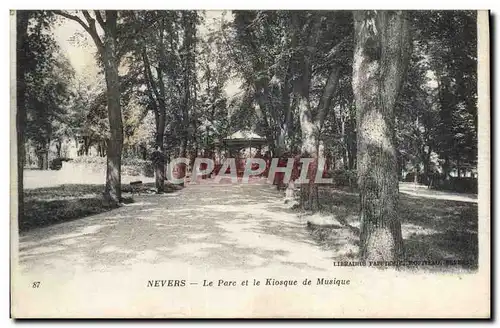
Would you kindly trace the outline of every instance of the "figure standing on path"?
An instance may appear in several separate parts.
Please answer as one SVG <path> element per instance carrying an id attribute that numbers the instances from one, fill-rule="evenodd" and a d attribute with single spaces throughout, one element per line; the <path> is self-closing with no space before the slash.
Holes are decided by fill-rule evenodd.
<path id="1" fill-rule="evenodd" d="M 165 157 L 162 151 L 160 146 L 157 146 L 155 150 L 153 152 L 151 156 L 151 158 L 155 172 L 155 183 L 158 195 L 164 192 L 165 169 Z"/>

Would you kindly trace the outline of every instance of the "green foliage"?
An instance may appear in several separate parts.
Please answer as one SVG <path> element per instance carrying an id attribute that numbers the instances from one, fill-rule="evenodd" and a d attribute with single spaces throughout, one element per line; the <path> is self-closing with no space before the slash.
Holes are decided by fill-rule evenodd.
<path id="1" fill-rule="evenodd" d="M 473 193 L 477 194 L 478 190 L 478 178 L 465 178 L 463 177 L 459 178 L 453 177 L 447 180 L 443 179 L 437 180 L 435 184 L 432 187 L 432 189 L 449 191 L 465 193 Z"/>
<path id="2" fill-rule="evenodd" d="M 105 157 L 93 156 L 80 156 L 73 158 L 71 161 L 76 164 L 80 163 L 85 164 L 94 164 L 105 165 L 106 163 L 106 159 Z M 137 158 L 131 158 L 125 157 L 121 160 L 123 165 L 138 166 L 144 165 L 150 162 L 149 160 L 145 160 Z"/>
<path id="3" fill-rule="evenodd" d="M 350 81 L 352 56 L 352 18 L 350 12 L 280 11 L 235 11 L 231 29 L 225 32 L 231 58 L 234 62 L 235 70 L 243 81 L 240 110 L 235 113 L 237 122 L 244 122 L 247 126 L 255 128 L 258 133 L 267 137 L 273 148 L 295 149 L 302 141 L 300 126 L 301 118 L 298 111 L 298 98 L 305 95 L 303 89 L 307 90 L 307 98 L 311 108 L 310 112 L 321 125 L 315 133 L 321 139 L 323 125 L 328 131 L 331 137 L 326 139 L 338 141 L 346 135 L 350 135 L 355 124 L 338 121 L 339 116 L 352 121 L 353 117 L 345 114 L 352 99 L 351 87 Z M 339 68 L 339 84 L 325 110 L 329 114 L 320 119 L 319 114 L 326 83 L 334 65 Z M 336 148 L 336 145 L 328 144 L 329 148 Z M 343 124 L 347 129 L 338 128 Z"/>
<path id="4" fill-rule="evenodd" d="M 79 156 L 72 159 L 72 163 L 78 164 L 76 163 L 89 164 L 94 164 L 105 165 L 106 163 L 106 159 L 105 157 L 93 156 Z"/>
<path id="5" fill-rule="evenodd" d="M 439 165 L 447 172 L 454 166 L 477 163 L 477 66 L 476 13 L 467 11 L 432 11 L 430 12 L 412 12 L 413 42 L 413 50 L 406 80 L 399 102 L 399 111 L 397 117 L 397 142 L 401 162 L 410 163 L 414 171 L 419 171 L 422 164 L 425 177 Z M 432 163 L 431 156 L 436 152 L 441 158 L 438 162 Z"/>
<path id="6" fill-rule="evenodd" d="M 102 75 L 95 77 L 91 76 L 81 75 L 76 78 L 73 85 L 74 91 L 74 96 L 72 97 L 66 119 L 67 127 L 66 136 L 74 138 L 85 137 L 89 139 L 89 146 L 99 141 L 105 140 L 109 132 L 109 125 L 107 115 L 105 87 L 104 79 Z"/>
<path id="7" fill-rule="evenodd" d="M 61 158 L 56 158 L 51 161 L 50 160 L 49 168 L 52 170 L 60 170 L 62 167 L 63 163 L 63 159 Z"/>
<path id="8" fill-rule="evenodd" d="M 45 151 L 51 140 L 61 137 L 64 133 L 65 117 L 69 100 L 71 96 L 71 86 L 74 72 L 68 60 L 61 52 L 53 37 L 51 30 L 54 22 L 54 17 L 50 12 L 42 11 L 30 11 L 27 38 L 25 46 L 26 57 L 19 59 L 26 69 L 25 77 L 26 85 L 26 110 L 27 118 L 26 139 L 34 142 L 38 148 Z"/>
<path id="9" fill-rule="evenodd" d="M 217 141 L 238 130 L 251 129 L 268 139 L 272 151 L 297 151 L 303 141 L 298 101 L 306 93 L 312 117 L 317 121 L 327 81 L 334 67 L 339 67 L 338 83 L 315 135 L 323 146 L 325 155 L 335 159 L 336 169 L 354 170 L 356 166 L 356 108 L 352 90 L 353 26 L 352 12 L 342 11 L 237 11 L 214 18 L 208 13 L 189 11 L 119 11 L 117 28 L 118 56 L 124 69 L 120 73 L 121 94 L 124 140 L 124 157 L 147 157 L 160 138 L 167 153 L 174 155 L 183 149 L 190 151 L 214 151 Z M 460 165 L 477 165 L 477 83 L 476 22 L 475 11 L 419 11 L 410 13 L 413 40 L 409 69 L 398 100 L 395 131 L 400 168 L 426 175 L 441 167 L 448 171 Z M 27 68 L 28 102 L 28 139 L 40 145 L 64 137 L 85 137 L 87 146 L 104 144 L 109 133 L 104 76 L 74 76 L 70 64 L 58 50 L 51 31 L 55 19 L 49 11 L 31 12 L 25 62 Z M 239 85 L 237 92 L 228 95 L 227 88 L 233 84 Z M 164 128 L 158 125 L 163 110 Z"/>

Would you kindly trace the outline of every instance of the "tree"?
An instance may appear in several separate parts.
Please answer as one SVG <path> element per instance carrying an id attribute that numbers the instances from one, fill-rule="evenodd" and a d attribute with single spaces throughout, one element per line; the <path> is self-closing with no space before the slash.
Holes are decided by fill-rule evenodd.
<path id="1" fill-rule="evenodd" d="M 317 187 L 314 181 L 318 164 L 317 159 L 323 156 L 322 131 L 334 105 L 333 101 L 337 93 L 340 78 L 349 73 L 350 61 L 348 54 L 352 40 L 352 18 L 344 12 L 315 12 L 259 11 L 255 12 L 237 11 L 235 15 L 233 26 L 234 33 L 231 52 L 238 71 L 245 82 L 246 98 L 252 98 L 255 103 L 254 109 L 259 120 L 260 126 L 269 142 L 273 155 L 281 156 L 291 151 L 314 159 L 309 171 L 309 185 L 303 189 L 302 205 L 316 211 L 319 207 Z"/>
<path id="2" fill-rule="evenodd" d="M 418 37 L 420 34 L 413 23 L 413 31 L 412 52 L 409 61 L 408 73 L 396 106 L 396 120 L 397 148 L 401 172 L 409 166 L 411 166 L 407 169 L 413 170 L 415 183 L 420 182 L 427 182 L 431 174 L 431 153 L 436 150 L 436 137 L 438 133 L 435 123 L 438 119 L 435 97 L 435 91 L 431 84 L 432 80 L 429 77 L 430 66 L 423 39 Z M 420 166 L 423 166 L 423 173 Z"/>
<path id="3" fill-rule="evenodd" d="M 226 46 L 239 76 L 243 80 L 245 93 L 243 104 L 254 110 L 246 114 L 254 115 L 258 122 L 253 122 L 258 133 L 262 133 L 268 141 L 270 150 L 273 155 L 279 156 L 286 151 L 286 138 L 292 139 L 294 134 L 292 129 L 293 111 L 291 95 L 291 82 L 293 70 L 292 54 L 293 50 L 290 46 L 292 32 L 287 31 L 290 26 L 290 13 L 282 11 L 235 11 L 231 30 L 226 32 L 232 32 L 228 37 L 225 32 Z"/>
<path id="4" fill-rule="evenodd" d="M 232 63 L 224 44 L 224 31 L 227 27 L 224 13 L 219 19 L 213 18 L 212 24 L 207 23 L 207 34 L 201 35 L 198 45 L 197 65 L 199 73 L 200 92 L 197 106 L 200 110 L 197 117 L 198 123 L 197 135 L 203 138 L 198 138 L 198 142 L 204 149 L 204 153 L 207 157 L 213 155 L 216 149 L 215 139 L 221 140 L 229 135 L 228 116 L 228 105 L 233 101 L 233 108 L 240 107 L 239 101 L 236 97 L 229 99 L 225 92 L 226 87 L 233 71 Z M 235 120 L 232 126 L 238 130 L 242 129 L 235 126 L 242 121 Z"/>
<path id="5" fill-rule="evenodd" d="M 194 11 L 185 11 L 181 13 L 181 20 L 183 31 L 183 40 L 180 52 L 180 61 L 182 69 L 182 103 L 181 108 L 183 119 L 183 138 L 181 138 L 180 151 L 180 157 L 185 157 L 191 145 L 191 151 L 196 155 L 197 150 L 196 139 L 196 115 L 197 89 L 198 89 L 196 73 L 196 51 L 197 35 L 196 27 L 199 22 L 198 12 Z M 181 167 L 184 171 L 184 166 Z"/>
<path id="6" fill-rule="evenodd" d="M 422 35 L 425 39 L 430 59 L 430 64 L 436 77 L 437 87 L 436 101 L 439 105 L 439 118 L 437 122 L 438 134 L 436 138 L 437 150 L 444 160 L 443 167 L 445 179 L 449 179 L 453 160 L 459 176 L 461 163 L 477 164 L 477 35 L 476 12 L 470 11 L 438 11 L 424 18 L 419 15 L 421 24 L 427 24 L 422 28 Z"/>
<path id="7" fill-rule="evenodd" d="M 17 179 L 18 187 L 17 191 L 18 201 L 18 214 L 19 216 L 23 215 L 24 204 L 23 189 L 23 176 L 25 156 L 25 150 L 24 146 L 25 138 L 26 106 L 26 99 L 25 95 L 26 89 L 26 73 L 28 58 L 27 37 L 28 39 L 28 26 L 30 15 L 30 11 L 16 11 L 16 31 L 17 35 L 16 44 L 16 114 L 16 127 L 17 157 Z"/>
<path id="8" fill-rule="evenodd" d="M 307 187 L 301 188 L 302 196 L 302 203 L 314 211 L 319 209 L 320 205 L 317 185 L 314 181 L 319 168 L 318 158 L 324 158 L 324 148 L 320 141 L 326 117 L 332 107 L 332 99 L 337 91 L 343 67 L 341 63 L 342 53 L 345 57 L 346 44 L 350 44 L 351 36 L 347 31 L 351 25 L 349 21 L 342 12 L 331 17 L 316 13 L 312 13 L 305 18 L 301 17 L 296 13 L 292 13 L 292 24 L 294 32 L 294 38 L 299 40 L 292 42 L 299 45 L 297 52 L 296 61 L 301 73 L 294 81 L 294 92 L 298 101 L 298 112 L 302 136 L 302 144 L 301 155 L 313 159 L 309 169 L 309 182 Z M 316 107 L 312 102 L 314 95 L 311 90 L 319 89 L 315 96 L 316 100 Z M 322 82 L 314 84 L 314 77 L 323 77 Z M 320 49 L 326 38 L 329 49 Z M 322 58 L 323 51 L 328 53 L 326 58 Z M 300 23 L 305 20 L 305 29 Z M 326 32 L 323 31 L 326 24 Z"/>
<path id="9" fill-rule="evenodd" d="M 186 157 L 190 147 L 196 152 L 197 143 L 195 139 L 196 135 L 197 116 L 196 111 L 198 86 L 195 66 L 197 37 L 196 28 L 200 21 L 198 14 L 192 11 L 138 11 L 131 14 L 125 25 L 139 37 L 132 43 L 130 55 L 127 59 L 130 72 L 135 72 L 136 95 L 145 107 L 154 114 L 155 123 L 154 146 L 156 150 L 154 155 L 156 183 L 157 190 L 161 193 L 164 187 L 165 173 L 164 159 L 168 153 L 178 150 L 178 156 Z"/>
<path id="10" fill-rule="evenodd" d="M 361 221 L 360 254 L 362 259 L 390 261 L 400 258 L 403 254 L 403 244 L 400 219 L 397 214 L 398 198 L 398 175 L 395 142 L 395 104 L 405 75 L 410 45 L 408 21 L 404 12 L 398 11 L 355 11 L 354 16 L 355 42 L 353 66 L 353 90 L 357 113 L 357 164 L 361 206 Z"/>
<path id="11" fill-rule="evenodd" d="M 52 71 L 58 68 L 58 61 L 55 55 L 55 42 L 51 35 L 48 31 L 54 22 L 54 18 L 51 12 L 45 11 L 19 10 L 16 14 L 16 110 L 16 131 L 18 180 L 18 205 L 19 215 L 23 214 L 23 172 L 26 158 L 25 143 L 31 135 L 27 135 L 28 113 L 33 118 L 33 110 L 40 110 L 41 114 L 45 115 L 45 111 L 53 106 L 60 105 L 60 96 L 65 87 L 60 82 L 64 79 Z M 50 75 L 55 84 L 51 86 L 47 84 L 45 80 Z M 37 121 L 46 127 L 51 127 L 47 119 Z M 63 68 L 63 72 L 68 71 Z"/>
<path id="12" fill-rule="evenodd" d="M 104 79 L 101 75 L 93 76 L 89 76 L 86 74 L 81 74 L 75 77 L 73 88 L 73 96 L 66 117 L 66 136 L 73 139 L 77 142 L 77 146 L 81 143 L 77 151 L 77 155 L 89 155 L 90 146 L 97 145 L 100 157 L 106 156 L 106 140 L 109 134 L 109 124 L 107 115 L 106 100 L 106 87 Z"/>
<path id="13" fill-rule="evenodd" d="M 52 141 L 56 141 L 56 147 L 65 131 L 65 119 L 68 109 L 69 100 L 71 95 L 70 88 L 74 73 L 69 61 L 62 55 L 55 46 L 48 49 L 52 52 L 50 60 L 46 60 L 45 64 L 41 66 L 41 61 L 36 61 L 36 65 L 28 72 L 26 82 L 28 88 L 26 92 L 26 110 L 27 114 L 26 127 L 26 139 L 32 141 L 35 146 L 39 168 L 45 170 L 49 169 L 49 150 Z M 45 42 L 53 41 L 49 39 Z"/>
<path id="14" fill-rule="evenodd" d="M 397 122 L 398 148 L 400 163 L 403 169 L 413 170 L 415 182 L 430 182 L 430 176 L 435 174 L 441 166 L 444 179 L 449 179 L 451 170 L 455 167 L 460 176 L 462 166 L 477 165 L 477 84 L 476 13 L 468 11 L 434 11 L 424 12 L 409 12 L 413 38 L 412 46 L 413 50 L 409 65 L 408 76 L 398 103 Z"/>
<path id="15" fill-rule="evenodd" d="M 175 22 L 176 13 L 172 12 L 150 11 L 135 13 L 133 22 L 136 26 L 136 30 L 140 26 L 146 26 L 146 28 L 141 28 L 142 36 L 136 43 L 132 55 L 135 59 L 143 76 L 141 83 L 145 84 L 145 89 L 147 96 L 147 108 L 151 110 L 154 114 L 155 122 L 155 151 L 154 155 L 155 175 L 155 182 L 158 193 L 163 193 L 164 189 L 165 171 L 165 144 L 164 139 L 166 123 L 167 105 L 167 72 L 168 58 L 166 49 L 169 35 Z"/>
<path id="16" fill-rule="evenodd" d="M 123 143 L 123 129 L 122 116 L 120 102 L 120 82 L 118 68 L 120 61 L 120 49 L 118 46 L 118 32 L 117 28 L 118 16 L 118 12 L 113 10 L 108 10 L 104 11 L 104 17 L 99 9 L 94 11 L 95 17 L 92 17 L 87 9 L 82 11 L 85 21 L 76 15 L 61 11 L 56 11 L 56 13 L 64 17 L 75 21 L 81 25 L 92 38 L 96 46 L 104 67 L 107 91 L 107 103 L 110 132 L 109 138 L 107 144 L 107 165 L 106 178 L 105 197 L 109 202 L 119 203 L 121 200 L 121 158 Z M 96 25 L 96 20 L 104 33 L 103 37 L 100 36 Z"/>

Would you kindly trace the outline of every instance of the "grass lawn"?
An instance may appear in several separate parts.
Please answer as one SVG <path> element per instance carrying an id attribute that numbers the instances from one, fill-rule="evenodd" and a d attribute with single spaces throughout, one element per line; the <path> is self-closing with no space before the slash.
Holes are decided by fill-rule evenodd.
<path id="1" fill-rule="evenodd" d="M 402 231 L 404 242 L 406 260 L 415 261 L 426 261 L 459 260 L 466 263 L 462 266 L 467 269 L 476 269 L 478 257 L 478 208 L 476 203 L 426 198 L 407 195 L 400 193 L 400 200 L 399 213 L 402 225 Z M 325 247 L 338 251 L 339 259 L 352 260 L 357 259 L 360 221 L 359 223 L 359 195 L 355 192 L 346 189 L 342 190 L 329 188 L 323 188 L 320 192 L 323 216 L 332 216 L 342 224 L 342 228 L 337 227 L 312 224 L 307 225 L 311 234 L 316 241 Z"/>
<path id="2" fill-rule="evenodd" d="M 59 186 L 30 189 L 24 189 L 24 214 L 19 221 L 19 231 L 23 232 L 34 228 L 47 226 L 88 216 L 112 210 L 118 207 L 117 205 L 111 205 L 103 200 L 104 184 L 64 184 Z M 123 195 L 124 203 L 134 202 L 130 194 L 134 188 L 134 192 L 150 192 L 154 187 L 154 183 L 147 183 L 138 187 L 132 187 L 131 185 L 122 185 L 122 192 L 129 195 Z M 169 184 L 165 184 L 165 193 L 174 192 L 181 187 Z"/>

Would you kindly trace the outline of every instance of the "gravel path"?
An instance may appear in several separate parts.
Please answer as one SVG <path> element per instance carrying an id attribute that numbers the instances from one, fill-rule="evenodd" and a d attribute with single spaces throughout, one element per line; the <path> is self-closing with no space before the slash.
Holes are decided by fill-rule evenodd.
<path id="1" fill-rule="evenodd" d="M 64 272 L 113 270 L 119 268 L 127 270 L 135 265 L 148 264 L 158 265 L 172 261 L 181 261 L 191 266 L 203 269 L 217 268 L 250 269 L 267 266 L 271 264 L 285 267 L 327 269 L 331 266 L 331 255 L 328 251 L 320 249 L 311 239 L 303 222 L 283 204 L 283 198 L 273 187 L 264 183 L 253 184 L 189 185 L 179 192 L 162 195 L 135 195 L 135 202 L 113 211 L 28 232 L 20 237 L 20 262 L 25 273 L 35 270 Z"/>
<path id="2" fill-rule="evenodd" d="M 432 311 L 449 311 L 441 305 L 454 301 L 465 306 L 456 308 L 459 314 L 470 307 L 470 297 L 478 297 L 482 290 L 457 295 L 456 289 L 446 289 L 442 284 L 429 282 L 428 275 L 360 267 L 337 267 L 335 261 L 354 241 L 347 229 L 339 229 L 334 245 L 327 249 L 317 244 L 301 218 L 287 209 L 282 196 L 274 187 L 263 183 L 248 184 L 190 185 L 180 191 L 163 195 L 134 195 L 136 202 L 112 211 L 27 232 L 19 237 L 19 266 L 14 265 L 12 277 L 12 314 L 17 317 L 134 317 L 276 317 L 357 316 L 386 311 L 389 303 L 392 312 L 404 318 L 412 304 L 416 304 L 425 298 Z M 412 283 L 427 286 L 406 295 L 405 302 L 394 302 L 394 294 L 408 287 L 406 276 L 411 275 Z M 323 278 L 327 281 L 350 281 L 351 286 L 318 284 Z M 297 283 L 293 286 L 273 285 L 274 281 Z M 359 306 L 346 306 L 346 299 Z M 313 284 L 305 286 L 302 282 L 310 280 Z"/>

